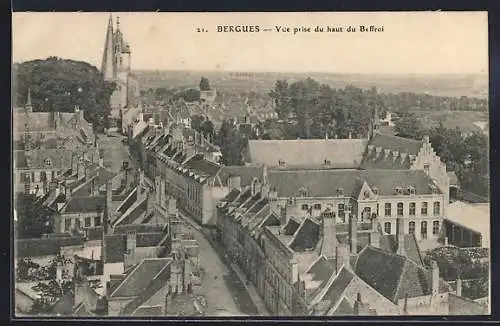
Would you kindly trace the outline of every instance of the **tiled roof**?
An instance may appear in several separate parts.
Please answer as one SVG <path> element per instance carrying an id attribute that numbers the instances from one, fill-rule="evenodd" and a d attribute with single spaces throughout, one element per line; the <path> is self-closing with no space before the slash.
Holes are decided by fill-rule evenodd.
<path id="1" fill-rule="evenodd" d="M 320 225 L 309 218 L 306 218 L 302 223 L 299 228 L 296 232 L 294 238 L 290 244 L 290 248 L 295 251 L 304 251 L 308 249 L 314 249 L 318 243 L 319 239 Z"/>
<path id="2" fill-rule="evenodd" d="M 110 180 L 117 176 L 117 173 L 112 172 L 105 168 L 101 167 L 100 167 L 95 171 L 93 173 L 94 176 L 97 173 L 99 173 L 95 182 L 95 186 L 99 188 L 100 187 L 104 185 Z M 91 181 L 84 186 L 73 193 L 72 196 L 76 197 L 80 196 L 84 196 L 90 193 L 91 187 Z"/>
<path id="3" fill-rule="evenodd" d="M 158 232 L 154 233 L 138 233 L 137 236 L 137 247 L 155 247 L 159 245 L 164 236 L 162 233 L 156 233 Z"/>
<path id="4" fill-rule="evenodd" d="M 347 171 L 325 170 L 298 170 L 294 171 L 286 170 L 269 170 L 268 175 L 269 183 L 276 188 L 279 197 L 294 197 L 299 195 L 299 190 L 303 188 L 307 190 L 309 197 L 330 197 L 336 195 L 336 189 L 342 188 L 345 196 L 352 196 L 357 197 L 359 194 L 355 192 L 359 187 L 359 180 L 366 181 L 370 187 L 377 187 L 380 195 L 393 195 L 396 187 L 402 187 L 413 186 L 417 194 L 431 194 L 433 182 L 423 171 L 417 170 L 353 170 Z"/>
<path id="5" fill-rule="evenodd" d="M 49 167 L 53 169 L 65 169 L 71 167 L 72 152 L 64 149 L 38 149 L 29 151 L 29 156 L 27 156 L 25 151 L 19 150 L 14 152 L 14 157 L 13 157 L 15 166 L 17 169 L 38 168 L 45 168 Z M 46 160 L 50 160 L 50 167 L 47 163 L 49 162 Z M 27 165 L 29 160 L 29 166 Z"/>
<path id="6" fill-rule="evenodd" d="M 411 298 L 430 294 L 430 290 L 429 285 L 430 271 L 413 261 L 405 257 L 393 254 L 383 250 L 368 246 L 359 253 L 355 266 L 355 272 L 361 279 L 376 290 L 386 298 L 395 303 L 404 298 L 406 293 Z M 448 291 L 446 284 L 440 278 L 440 292 L 444 292 Z"/>
<path id="7" fill-rule="evenodd" d="M 83 237 L 60 237 L 56 238 L 27 239 L 17 239 L 16 242 L 15 251 L 16 257 L 20 258 L 29 257 L 36 257 L 49 256 L 56 255 L 60 253 L 60 249 L 65 246 L 76 246 L 83 245 L 84 241 Z"/>
<path id="8" fill-rule="evenodd" d="M 378 154 L 371 152 L 365 155 L 361 164 L 361 168 L 366 169 L 395 169 L 393 170 L 402 169 L 409 169 L 411 166 L 410 158 L 406 157 L 404 160 L 399 156 L 394 159 L 391 152 L 386 159 L 384 152 Z"/>
<path id="9" fill-rule="evenodd" d="M 300 225 L 300 223 L 293 218 L 289 218 L 287 222 L 283 228 L 283 233 L 286 235 L 292 235 L 296 232 Z"/>
<path id="10" fill-rule="evenodd" d="M 397 293 L 397 289 L 401 276 L 403 273 L 406 259 L 401 256 L 390 254 L 372 247 L 365 247 L 365 249 L 361 251 L 356 262 L 355 271 L 358 276 L 364 281 L 373 287 L 385 297 L 394 302 Z"/>
<path id="11" fill-rule="evenodd" d="M 248 166 L 225 166 L 221 167 L 217 175 L 220 179 L 223 185 L 228 185 L 229 177 L 235 175 L 240 177 L 242 187 L 250 185 L 253 179 L 253 178 L 257 178 L 262 179 L 264 169 L 262 165 L 252 165 Z"/>
<path id="12" fill-rule="evenodd" d="M 81 213 L 97 212 L 96 208 L 99 206 L 103 209 L 105 208 L 106 200 L 106 196 L 87 196 L 83 197 L 71 197 L 66 207 L 65 208 L 64 212 L 69 213 L 78 213 L 83 212 Z"/>
<path id="13" fill-rule="evenodd" d="M 122 234 L 116 234 L 118 235 L 112 234 L 114 235 L 109 235 L 105 236 L 105 263 L 119 263 L 124 261 L 124 255 L 126 248 L 126 237 Z"/>
<path id="14" fill-rule="evenodd" d="M 132 205 L 131 206 L 132 210 L 124 213 L 125 214 L 121 216 L 116 219 L 113 223 L 126 224 L 131 224 L 135 222 L 140 216 L 146 212 L 147 206 L 147 199 L 143 199 L 142 201 L 136 202 Z"/>
<path id="15" fill-rule="evenodd" d="M 353 305 L 351 304 L 347 298 L 343 297 L 341 301 L 333 312 L 333 315 L 340 316 L 353 315 L 354 313 L 353 309 Z"/>
<path id="16" fill-rule="evenodd" d="M 401 153 L 405 153 L 413 155 L 417 155 L 424 142 L 420 141 L 401 137 L 391 135 L 383 134 L 375 134 L 373 138 L 370 140 L 369 144 L 375 147 L 380 147 L 384 149 L 389 149 L 392 151 L 397 151 Z"/>
<path id="17" fill-rule="evenodd" d="M 404 234 L 404 247 L 405 256 L 412 260 L 418 264 L 423 265 L 422 257 L 414 234 Z M 380 244 L 381 248 L 393 253 L 396 253 L 398 249 L 398 244 L 397 240 L 396 235 L 390 235 L 384 234 L 380 236 Z"/>
<path id="18" fill-rule="evenodd" d="M 145 259 L 135 267 L 110 295 L 111 298 L 126 297 L 137 297 L 141 292 L 146 290 L 149 284 L 155 279 L 161 276 L 162 273 L 168 272 L 167 267 L 172 263 L 170 259 L 164 258 L 166 259 Z"/>
<path id="19" fill-rule="evenodd" d="M 324 165 L 326 160 L 329 165 L 338 165 L 344 168 L 357 168 L 360 164 L 367 145 L 367 140 L 361 139 L 310 139 L 306 140 L 249 140 L 248 144 L 249 162 L 263 164 L 270 166 L 277 166 L 281 160 L 287 166 L 306 166 L 311 164 L 318 165 Z"/>
<path id="20" fill-rule="evenodd" d="M 199 154 L 198 154 L 193 157 L 184 163 L 184 166 L 196 173 L 199 173 L 200 175 L 211 176 L 215 176 L 221 167 L 221 166 L 212 162 L 203 159 L 203 155 Z"/>

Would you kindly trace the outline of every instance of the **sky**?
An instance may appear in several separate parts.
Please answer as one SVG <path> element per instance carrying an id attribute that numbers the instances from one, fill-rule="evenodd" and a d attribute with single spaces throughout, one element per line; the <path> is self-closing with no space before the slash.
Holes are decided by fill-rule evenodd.
<path id="1" fill-rule="evenodd" d="M 472 74 L 488 72 L 488 29 L 486 12 L 435 12 L 319 13 L 113 13 L 113 23 L 119 15 L 121 29 L 132 50 L 132 70 L 211 70 L 265 72 L 311 72 L 389 74 Z M 55 56 L 66 59 L 85 61 L 100 68 L 109 13 L 13 13 L 13 60 L 18 62 Z M 259 26 L 260 33 L 230 33 L 216 32 L 219 25 L 246 25 Z M 343 27 L 344 32 L 313 33 L 315 26 Z M 359 25 L 383 27 L 383 32 L 359 32 Z M 294 35 L 293 28 L 310 27 L 312 32 L 300 32 Z M 275 26 L 289 26 L 292 32 L 277 32 Z M 357 27 L 355 33 L 344 31 L 349 26 Z M 208 32 L 197 32 L 196 28 L 204 28 Z M 262 29 L 272 29 L 268 33 Z"/>

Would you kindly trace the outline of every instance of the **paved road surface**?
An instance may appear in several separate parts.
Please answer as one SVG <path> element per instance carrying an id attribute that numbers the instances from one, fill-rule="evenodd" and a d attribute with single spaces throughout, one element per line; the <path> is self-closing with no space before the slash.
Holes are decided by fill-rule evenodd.
<path id="1" fill-rule="evenodd" d="M 103 151 L 103 160 L 104 166 L 108 168 L 115 173 L 119 172 L 122 166 L 122 162 L 126 161 L 130 162 L 129 153 L 128 147 L 122 143 L 123 136 L 116 133 L 111 133 L 109 137 L 103 134 L 99 134 L 98 137 L 99 146 Z"/>
<path id="2" fill-rule="evenodd" d="M 207 306 L 206 315 L 214 315 L 218 314 L 220 309 L 224 309 L 228 314 L 239 315 L 245 314 L 254 315 L 257 313 L 250 298 L 236 276 L 222 261 L 216 251 L 212 248 L 210 244 L 198 230 L 193 230 L 194 237 L 198 242 L 200 250 L 199 257 L 199 263 L 205 270 L 205 274 L 201 290 L 202 294 L 206 296 Z"/>

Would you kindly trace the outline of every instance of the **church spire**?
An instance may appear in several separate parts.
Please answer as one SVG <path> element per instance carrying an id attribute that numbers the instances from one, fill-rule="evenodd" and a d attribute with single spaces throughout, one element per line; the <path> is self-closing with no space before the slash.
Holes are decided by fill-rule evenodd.
<path id="1" fill-rule="evenodd" d="M 108 80 L 113 80 L 114 76 L 114 68 L 113 61 L 114 53 L 113 30 L 113 26 L 112 15 L 110 14 L 109 18 L 108 23 L 103 54 L 101 71 L 103 75 L 105 80 L 110 81 Z"/>

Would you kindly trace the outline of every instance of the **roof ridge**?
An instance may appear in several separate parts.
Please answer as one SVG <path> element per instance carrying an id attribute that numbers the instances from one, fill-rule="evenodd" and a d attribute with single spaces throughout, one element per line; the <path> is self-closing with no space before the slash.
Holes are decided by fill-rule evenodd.
<path id="1" fill-rule="evenodd" d="M 408 259 L 405 259 L 405 261 L 401 272 L 399 277 L 397 286 L 395 289 L 393 294 L 392 295 L 392 299 L 394 299 L 390 301 L 396 300 L 397 303 L 397 295 L 400 290 L 403 278 L 404 275 L 407 269 Z"/>

